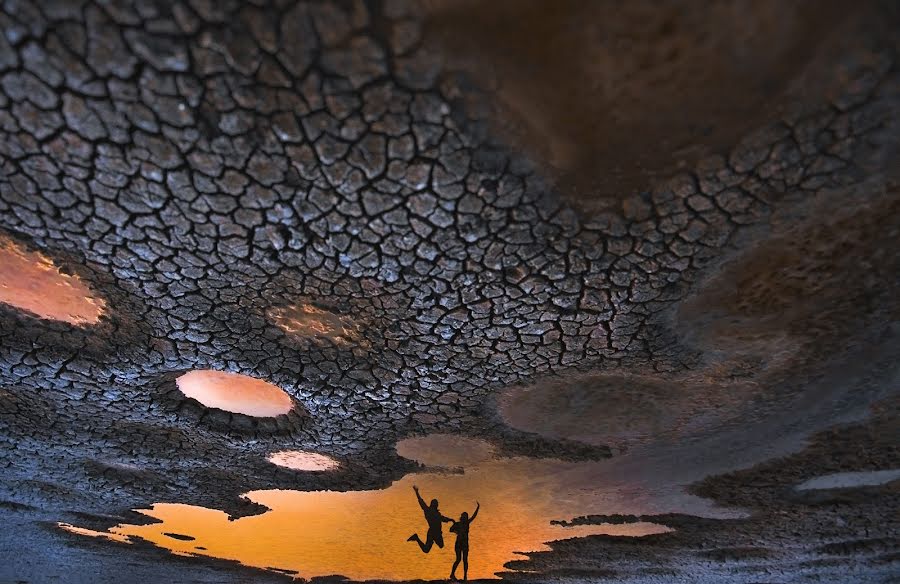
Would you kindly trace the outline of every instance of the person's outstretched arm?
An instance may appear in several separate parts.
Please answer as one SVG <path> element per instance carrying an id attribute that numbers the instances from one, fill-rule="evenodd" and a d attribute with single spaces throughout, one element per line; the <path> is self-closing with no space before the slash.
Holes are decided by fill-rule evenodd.
<path id="1" fill-rule="evenodd" d="M 441 515 L 441 521 L 444 522 L 448 522 L 455 523 L 455 520 L 451 518 Z"/>
<path id="2" fill-rule="evenodd" d="M 423 510 L 427 510 L 427 506 L 420 494 L 417 486 L 413 486 L 413 488 L 415 492 L 420 506 Z"/>
<path id="3" fill-rule="evenodd" d="M 476 509 L 472 515 L 469 520 L 470 522 L 474 521 L 480 509 L 480 503 L 476 502 Z"/>

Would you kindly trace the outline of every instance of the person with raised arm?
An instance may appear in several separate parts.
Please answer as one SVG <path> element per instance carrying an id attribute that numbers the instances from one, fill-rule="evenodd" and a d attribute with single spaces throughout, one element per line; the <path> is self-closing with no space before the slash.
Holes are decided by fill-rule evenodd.
<path id="1" fill-rule="evenodd" d="M 455 572 L 461 560 L 463 564 L 464 575 L 463 580 L 467 580 L 469 545 L 469 529 L 470 525 L 475 519 L 480 509 L 480 504 L 476 501 L 476 509 L 470 518 L 467 512 L 462 513 L 458 521 L 454 521 L 450 528 L 450 532 L 456 533 L 455 551 L 456 557 L 451 571 L 450 580 L 457 580 Z"/>
<path id="2" fill-rule="evenodd" d="M 434 544 L 443 549 L 444 543 L 442 529 L 442 522 L 452 522 L 453 520 L 442 515 L 438 508 L 438 500 L 433 498 L 428 506 L 421 496 L 417 486 L 413 486 L 415 493 L 428 525 L 428 529 L 425 543 L 420 539 L 419 535 L 415 533 L 409 537 L 407 541 L 413 541 L 417 542 L 423 552 L 428 553 Z"/>

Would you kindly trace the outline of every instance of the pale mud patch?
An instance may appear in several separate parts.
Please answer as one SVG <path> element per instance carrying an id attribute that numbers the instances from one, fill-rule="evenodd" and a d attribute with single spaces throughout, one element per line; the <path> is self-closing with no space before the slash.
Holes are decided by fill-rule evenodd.
<path id="1" fill-rule="evenodd" d="M 582 375 L 563 380 L 545 380 L 529 386 L 513 387 L 503 391 L 498 401 L 499 413 L 506 423 L 519 430 L 536 433 L 549 438 L 574 440 L 597 445 L 608 445 L 622 452 L 657 441 L 669 441 L 682 439 L 726 423 L 738 416 L 741 409 L 758 391 L 754 386 L 747 384 L 725 384 L 713 382 L 664 380 L 632 376 L 598 375 Z"/>
<path id="2" fill-rule="evenodd" d="M 796 486 L 795 489 L 799 491 L 810 490 L 837 489 L 857 488 L 883 485 L 900 480 L 900 469 L 891 469 L 889 470 L 845 472 L 830 474 L 812 478 Z"/>
<path id="3" fill-rule="evenodd" d="M 488 442 L 483 440 L 448 434 L 434 434 L 422 437 L 407 438 L 397 443 L 396 450 L 400 456 L 420 463 L 426 466 L 443 467 L 471 467 L 489 461 L 495 457 L 495 448 Z"/>

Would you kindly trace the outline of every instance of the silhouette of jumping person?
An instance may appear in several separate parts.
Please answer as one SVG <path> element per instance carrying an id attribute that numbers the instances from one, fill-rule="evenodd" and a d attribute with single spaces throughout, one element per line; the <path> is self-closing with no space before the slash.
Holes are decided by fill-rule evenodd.
<path id="1" fill-rule="evenodd" d="M 476 509 L 470 518 L 467 512 L 462 513 L 458 521 L 454 521 L 449 530 L 456 534 L 455 551 L 456 557 L 451 571 L 450 580 L 457 580 L 455 572 L 462 559 L 464 574 L 463 581 L 467 580 L 469 544 L 469 529 L 471 522 L 475 520 L 480 508 L 480 504 L 476 502 Z"/>
<path id="2" fill-rule="evenodd" d="M 416 541 L 424 553 L 428 553 L 434 544 L 443 549 L 444 545 L 442 530 L 442 522 L 452 522 L 453 520 L 442 515 L 438 508 L 438 503 L 437 499 L 432 499 L 430 506 L 426 504 L 420 494 L 417 486 L 412 486 L 415 492 L 420 506 L 424 513 L 425 518 L 428 524 L 428 530 L 424 544 L 417 534 L 412 534 L 407 541 Z"/>

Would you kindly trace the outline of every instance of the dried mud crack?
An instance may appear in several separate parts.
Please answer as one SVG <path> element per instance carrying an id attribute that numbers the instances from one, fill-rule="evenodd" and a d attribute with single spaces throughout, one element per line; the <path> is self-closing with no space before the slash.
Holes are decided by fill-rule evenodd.
<path id="1" fill-rule="evenodd" d="M 179 557 L 137 540 L 131 545 L 63 532 L 60 522 L 98 531 L 150 519 L 132 512 L 165 500 L 222 510 L 237 519 L 267 511 L 241 494 L 265 489 L 349 491 L 380 489 L 424 467 L 395 451 L 403 439 L 446 433 L 488 442 L 496 456 L 606 465 L 610 493 L 650 493 L 664 512 L 635 512 L 628 504 L 607 513 L 558 518 L 561 526 L 652 521 L 674 530 L 641 538 L 575 537 L 507 564 L 501 577 L 513 581 L 622 582 L 889 582 L 900 573 L 897 483 L 797 491 L 802 482 L 833 473 L 900 470 L 897 402 L 900 385 L 900 10 L 891 2 L 827 3 L 730 0 L 715 8 L 677 2 L 585 3 L 499 2 L 483 9 L 466 0 L 173 2 L 6 1 L 0 14 L 0 401 L 0 580 L 35 582 L 192 581 L 286 581 L 297 572 L 279 564 L 265 572 L 208 557 Z M 196 369 L 248 376 L 285 392 L 280 407 L 261 416 L 209 407 L 178 390 L 177 378 Z M 313 453 L 337 463 L 326 472 L 291 470 L 267 460 L 281 450 Z M 712 517 L 691 509 L 734 511 L 744 517 Z"/>

